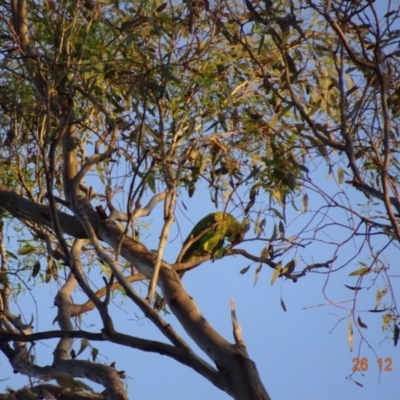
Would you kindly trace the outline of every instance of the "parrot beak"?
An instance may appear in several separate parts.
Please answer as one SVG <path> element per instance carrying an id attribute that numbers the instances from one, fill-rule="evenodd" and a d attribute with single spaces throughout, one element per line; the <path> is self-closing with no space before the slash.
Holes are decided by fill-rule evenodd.
<path id="1" fill-rule="evenodd" d="M 234 239 L 231 243 L 231 246 L 229 247 L 233 247 L 240 243 L 243 239 L 241 235 L 240 235 Z"/>

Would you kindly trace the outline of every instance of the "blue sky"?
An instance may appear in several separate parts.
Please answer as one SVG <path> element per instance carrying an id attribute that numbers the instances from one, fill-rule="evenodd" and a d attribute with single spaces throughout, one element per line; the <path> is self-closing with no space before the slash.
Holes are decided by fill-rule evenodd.
<path id="1" fill-rule="evenodd" d="M 256 363 L 265 386 L 274 400 L 291 398 L 304 399 L 364 399 L 369 398 L 392 399 L 398 390 L 400 360 L 398 347 L 393 347 L 392 332 L 382 332 L 381 314 L 369 313 L 357 314 L 369 328 L 362 331 L 373 350 L 364 342 L 360 343 L 360 335 L 354 325 L 354 350 L 350 353 L 347 338 L 347 311 L 341 307 L 352 307 L 353 292 L 343 285 L 355 285 L 356 278 L 347 275 L 359 267 L 356 261 L 332 275 L 310 273 L 296 283 L 279 279 L 271 286 L 271 269 L 264 267 L 254 287 L 254 267 L 243 276 L 238 272 L 250 263 L 238 256 L 206 263 L 185 275 L 183 284 L 216 330 L 229 340 L 233 342 L 230 315 L 230 299 L 235 299 L 239 319 L 250 356 Z M 92 342 L 100 351 L 98 360 L 107 364 L 116 361 L 117 370 L 126 370 L 129 397 L 142 400 L 164 399 L 221 400 L 230 398 L 191 370 L 167 358 L 113 345 Z M 119 295 L 114 298 L 112 307 L 116 328 L 125 333 L 141 337 L 164 340 L 130 302 Z M 54 329 L 51 325 L 57 311 L 52 305 L 56 290 L 44 283 L 35 294 L 36 305 L 28 293 L 18 301 L 28 320 L 30 316 L 25 310 L 31 305 L 37 330 Z M 146 220 L 151 229 L 142 237 L 148 248 L 156 248 L 161 226 L 161 205 Z M 187 215 L 195 222 L 212 209 L 205 206 L 208 195 L 205 189 L 197 192 L 188 206 Z M 0 359 L 1 376 L 7 380 L 0 382 L 0 390 L 4 391 L 7 386 L 15 388 L 28 383 L 28 378 L 13 374 L 4 357 Z M 331 258 L 329 247 L 313 246 L 299 253 L 305 260 L 319 262 Z M 36 343 L 35 353 L 40 365 L 52 362 L 52 352 L 56 341 Z M 363 374 L 357 373 L 352 377 L 362 384 L 363 389 L 345 378 L 352 373 L 354 357 L 368 358 L 369 368 Z M 393 271 L 393 291 L 398 294 L 400 287 L 395 263 L 398 249 L 391 248 L 386 254 L 388 265 Z M 376 287 L 372 286 L 358 301 L 357 310 L 374 309 Z M 80 324 L 82 329 L 99 332 L 101 325 L 95 311 L 84 316 Z M 164 259 L 172 262 L 180 251 L 181 239 L 175 239 L 168 244 Z M 322 188 L 336 190 L 333 179 L 328 179 L 326 170 L 320 168 L 317 177 Z M 393 360 L 392 371 L 379 373 L 376 356 L 385 359 L 389 357 Z M 190 231 L 192 224 L 182 217 L 180 221 L 183 238 Z M 340 256 L 343 260 L 353 254 L 355 243 L 351 243 Z M 330 301 L 349 301 L 339 307 L 329 306 L 323 292 L 323 287 Z M 363 200 L 354 189 L 345 187 L 346 195 Z M 171 314 L 165 318 L 186 338 Z M 366 275 L 361 286 L 368 286 L 374 276 Z M 316 208 L 318 199 L 310 196 L 310 208 Z M 267 220 L 266 237 L 270 236 L 272 227 Z M 79 358 L 91 359 L 87 349 Z M 281 296 L 288 310 L 284 312 L 280 304 Z M 146 287 L 142 285 L 136 288 L 145 295 Z M 101 273 L 95 272 L 92 279 L 100 279 Z M 78 294 L 74 299 L 78 303 L 84 298 Z M 79 340 L 74 345 L 75 350 L 79 350 Z M 36 316 L 36 306 L 41 315 Z M 251 229 L 247 237 L 254 235 Z M 248 244 L 242 244 L 246 248 L 251 249 Z"/>
<path id="2" fill-rule="evenodd" d="M 250 263 L 238 256 L 206 263 L 185 275 L 183 283 L 213 327 L 227 339 L 233 342 L 230 315 L 230 299 L 235 299 L 238 320 L 241 325 L 250 357 L 256 362 L 262 379 L 273 400 L 289 399 L 328 400 L 346 399 L 359 400 L 371 399 L 392 400 L 399 393 L 400 349 L 393 346 L 392 331 L 382 331 L 382 314 L 363 312 L 375 308 L 375 291 L 384 287 L 383 281 L 373 282 L 374 274 L 363 277 L 362 286 L 370 288 L 359 293 L 356 313 L 369 328 L 361 330 L 367 341 L 362 340 L 358 328 L 354 324 L 354 350 L 350 352 L 347 338 L 348 324 L 347 317 L 354 293 L 343 285 L 355 286 L 357 279 L 348 274 L 360 267 L 359 261 L 370 263 L 370 255 L 366 250 L 355 260 L 335 274 L 310 273 L 296 283 L 279 279 L 271 286 L 272 271 L 265 265 L 254 287 L 254 267 L 243 276 L 238 272 Z M 107 364 L 116 361 L 117 370 L 126 370 L 129 397 L 141 400 L 173 399 L 178 400 L 225 400 L 229 397 L 191 370 L 167 358 L 113 345 L 92 342 L 100 351 L 98 360 Z M 36 330 L 56 329 L 57 325 L 51 325 L 56 313 L 52 305 L 57 288 L 42 284 L 37 292 L 25 293 L 12 310 L 17 314 L 24 312 L 27 321 L 34 314 Z M 161 336 L 130 302 L 117 294 L 111 307 L 117 329 L 125 333 L 141 337 L 163 340 Z M 194 223 L 213 210 L 206 187 L 200 188 L 191 200 L 184 198 L 189 219 Z M 0 356 L 0 391 L 4 392 L 7 387 L 18 388 L 29 383 L 29 379 L 13 372 L 6 359 Z M 151 228 L 143 231 L 143 242 L 150 248 L 156 248 L 160 232 L 162 208 L 160 204 L 145 221 Z M 332 246 L 317 244 L 296 253 L 296 259 L 304 258 L 308 262 L 322 262 L 332 257 Z M 392 246 L 383 254 L 390 272 L 393 293 L 399 296 L 400 288 L 397 260 L 399 250 Z M 333 178 L 328 179 L 328 169 L 322 164 L 314 168 L 313 181 L 326 191 L 338 191 Z M 34 352 L 39 365 L 51 364 L 55 340 L 36 344 Z M 181 240 L 174 229 L 163 259 L 173 262 L 181 249 Z M 79 325 L 83 329 L 99 333 L 101 325 L 95 311 L 84 316 Z M 360 241 L 354 240 L 343 246 L 335 266 L 344 264 L 360 246 Z M 364 386 L 360 387 L 346 377 L 351 375 L 355 357 L 368 359 L 368 371 L 355 373 L 352 378 Z M 353 187 L 343 185 L 343 192 L 356 204 L 366 200 Z M 183 240 L 194 225 L 177 210 Z M 339 241 L 348 231 L 329 226 L 322 234 Z M 379 373 L 377 357 L 392 360 L 392 371 Z M 318 210 L 320 198 L 310 195 L 309 210 Z M 300 217 L 288 227 L 288 236 L 298 228 L 302 222 Z M 345 221 L 346 216 L 338 210 L 331 214 L 336 221 Z M 186 338 L 173 316 L 169 314 L 166 318 Z M 268 219 L 266 229 L 266 237 L 270 237 L 272 230 L 272 219 Z M 384 241 L 377 236 L 373 242 L 377 250 L 384 245 Z M 260 248 L 246 243 L 242 246 L 259 254 Z M 92 277 L 101 286 L 101 269 Z M 79 358 L 91 359 L 87 349 Z M 282 297 L 287 308 L 286 313 L 279 304 Z M 143 285 L 137 287 L 145 296 L 147 288 Z M 78 302 L 84 298 L 77 294 L 74 301 Z M 79 350 L 79 340 L 74 343 L 75 350 Z M 93 388 L 101 391 L 101 387 L 91 384 Z M 288 223 L 297 216 L 291 214 Z M 247 237 L 255 236 L 251 229 Z M 11 249 L 16 243 L 11 239 Z"/>

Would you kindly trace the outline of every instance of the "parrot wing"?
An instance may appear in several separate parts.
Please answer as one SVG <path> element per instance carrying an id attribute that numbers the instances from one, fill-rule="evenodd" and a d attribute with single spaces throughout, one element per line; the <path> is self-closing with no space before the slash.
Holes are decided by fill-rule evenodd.
<path id="1" fill-rule="evenodd" d="M 190 242 L 192 242 L 181 257 L 181 262 L 188 262 L 204 256 L 210 253 L 214 254 L 223 248 L 225 238 L 233 244 L 239 242 L 242 235 L 242 225 L 234 217 L 227 213 L 221 212 L 215 212 L 207 215 L 196 224 L 183 244 L 183 249 Z"/>
<path id="2" fill-rule="evenodd" d="M 196 224 L 189 235 L 184 242 L 183 247 L 185 247 L 189 242 L 193 241 L 189 247 L 187 248 L 182 257 L 182 262 L 186 262 L 204 256 L 211 249 L 213 240 L 214 232 L 214 225 L 216 224 L 215 213 L 207 215 Z"/>

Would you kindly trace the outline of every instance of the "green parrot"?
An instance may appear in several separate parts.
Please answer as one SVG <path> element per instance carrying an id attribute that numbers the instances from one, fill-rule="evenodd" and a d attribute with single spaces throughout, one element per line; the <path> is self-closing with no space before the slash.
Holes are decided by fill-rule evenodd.
<path id="1" fill-rule="evenodd" d="M 230 214 L 222 212 L 215 212 L 207 215 L 196 224 L 189 235 L 186 239 L 183 245 L 183 250 L 189 242 L 193 241 L 180 257 L 180 262 L 184 263 L 198 259 L 207 255 L 211 254 L 213 258 L 220 258 L 222 254 L 225 237 L 230 242 L 232 247 L 244 239 L 244 235 L 248 230 L 250 226 L 250 221 L 246 218 L 241 224 Z M 163 308 L 166 304 L 165 300 L 160 298 L 154 308 L 157 311 Z M 184 271 L 178 271 L 179 278 L 183 278 Z"/>
<path id="2" fill-rule="evenodd" d="M 203 257 L 208 254 L 218 258 L 221 257 L 220 251 L 222 251 L 225 238 L 234 246 L 243 240 L 246 227 L 241 224 L 230 214 L 222 212 L 215 212 L 207 215 L 197 223 L 183 244 L 183 249 L 190 241 L 194 240 L 192 244 L 185 250 L 181 257 L 181 262 L 185 263 Z"/>

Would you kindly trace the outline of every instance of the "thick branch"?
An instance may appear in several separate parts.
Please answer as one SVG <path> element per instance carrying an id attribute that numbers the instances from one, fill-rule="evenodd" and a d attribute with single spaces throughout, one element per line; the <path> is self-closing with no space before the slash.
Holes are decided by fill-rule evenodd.
<path id="1" fill-rule="evenodd" d="M 17 194 L 4 185 L 0 183 L 0 205 L 16 218 L 23 221 L 25 219 L 43 226 L 43 225 L 48 227 L 54 229 L 52 221 L 50 209 L 48 206 L 39 204 L 32 202 Z M 62 227 L 63 232 L 76 238 L 87 238 L 87 235 L 79 221 L 73 216 L 60 211 L 58 211 L 59 220 Z"/>
<path id="2" fill-rule="evenodd" d="M 46 85 L 40 71 L 39 63 L 39 59 L 31 50 L 29 42 L 27 12 L 27 4 L 26 0 L 11 0 L 11 8 L 13 19 L 13 26 L 16 36 L 16 41 L 18 44 L 24 60 L 25 66 L 28 72 L 37 92 L 44 101 L 46 98 Z"/>
<path id="3" fill-rule="evenodd" d="M 0 400 L 23 400 L 40 398 L 41 399 L 49 399 L 76 400 L 103 400 L 106 398 L 101 394 L 94 393 L 81 390 L 72 390 L 68 386 L 67 388 L 63 388 L 59 386 L 50 384 L 41 384 L 30 387 L 26 387 L 8 394 L 0 395 Z"/>
<path id="4" fill-rule="evenodd" d="M 355 188 L 361 191 L 367 195 L 378 199 L 382 201 L 384 201 L 384 193 L 381 192 L 363 182 L 359 182 L 355 180 L 351 181 L 346 181 L 346 183 L 352 184 Z M 400 214 L 400 203 L 397 199 L 393 197 L 389 197 L 389 201 L 392 206 L 394 206 L 398 214 Z"/>
<path id="5" fill-rule="evenodd" d="M 218 371 L 189 350 L 180 349 L 175 346 L 157 341 L 140 338 L 116 332 L 112 339 L 103 333 L 95 333 L 81 330 L 69 331 L 53 331 L 39 332 L 27 335 L 5 332 L 0 330 L 0 341 L 5 342 L 13 341 L 28 342 L 36 342 L 34 341 L 56 338 L 68 339 L 77 338 L 85 338 L 91 341 L 106 341 L 138 350 L 167 356 L 183 364 L 188 366 L 201 374 L 212 382 L 216 386 L 223 390 L 222 380 L 218 375 Z"/>
<path id="6" fill-rule="evenodd" d="M 194 301 L 184 289 L 177 274 L 169 264 L 163 261 L 160 267 L 160 274 L 158 282 L 171 309 L 189 335 L 197 344 L 217 365 L 224 380 L 224 390 L 236 399 L 257 400 L 267 400 L 269 396 L 262 384 L 255 365 L 242 350 L 228 342 L 214 330 L 198 309 Z M 121 256 L 133 265 L 149 278 L 152 276 L 155 260 L 155 256 L 143 245 L 123 234 L 115 222 L 101 219 L 91 205 L 87 199 L 79 199 L 79 203 L 74 206 L 78 210 L 84 210 L 84 220 L 89 222 L 97 237 L 115 249 L 121 244 Z M 10 190 L 4 190 L 4 186 L 0 185 L 0 204 L 7 209 L 6 203 L 12 210 L 13 215 L 36 222 L 51 226 L 51 216 L 45 206 L 39 206 L 26 200 L 22 202 L 29 210 L 40 209 L 40 215 L 17 208 L 9 203 L 11 197 L 18 202 L 22 200 L 20 196 L 10 194 Z M 174 338 L 170 327 L 159 324 L 158 325 L 168 337 L 182 345 L 181 339 Z M 78 222 L 74 217 L 70 219 L 62 215 L 60 222 L 63 218 L 70 221 L 72 225 L 77 226 Z M 123 285 L 129 291 L 130 286 L 121 273 L 120 278 L 124 280 Z M 63 224 L 61 228 L 72 232 L 71 227 Z M 81 230 L 76 230 L 81 233 L 83 237 L 88 234 L 82 234 Z M 151 315 L 156 323 L 156 312 L 155 316 Z M 3 192 L 8 201 L 4 200 Z M 151 312 L 148 309 L 146 316 Z"/>

